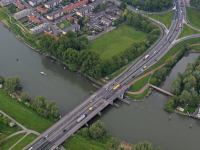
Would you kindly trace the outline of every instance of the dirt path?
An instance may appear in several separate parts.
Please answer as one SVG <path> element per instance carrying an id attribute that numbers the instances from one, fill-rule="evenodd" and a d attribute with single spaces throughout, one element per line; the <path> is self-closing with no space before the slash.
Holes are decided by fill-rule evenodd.
<path id="1" fill-rule="evenodd" d="M 200 45 L 200 44 L 191 44 L 193 45 L 189 45 L 191 46 Z"/>

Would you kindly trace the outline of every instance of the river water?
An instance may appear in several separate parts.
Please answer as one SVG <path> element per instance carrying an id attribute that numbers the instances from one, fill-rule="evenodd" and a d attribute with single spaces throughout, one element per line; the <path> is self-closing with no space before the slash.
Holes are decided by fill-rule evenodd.
<path id="1" fill-rule="evenodd" d="M 155 91 L 147 98 L 142 102 L 133 102 L 129 105 L 125 104 L 120 101 L 115 102 L 119 104 L 119 108 L 109 106 L 102 111 L 102 117 L 97 116 L 89 122 L 91 123 L 99 119 L 103 121 L 106 125 L 108 132 L 112 134 L 112 136 L 133 144 L 146 140 L 150 142 L 155 146 L 160 146 L 167 150 L 198 150 L 200 149 L 198 144 L 200 135 L 200 121 L 173 113 L 169 113 L 163 110 L 163 106 L 167 100 L 167 96 Z M 34 98 L 39 95 L 44 95 L 49 100 L 55 100 L 55 101 L 59 108 L 61 115 L 65 114 L 71 110 L 77 105 L 90 95 L 90 91 L 94 91 L 97 90 L 93 87 L 91 82 L 76 76 L 75 73 L 68 70 L 64 70 L 62 66 L 56 63 L 52 63 L 48 58 L 32 50 L 16 39 L 7 29 L 0 25 L 0 74 L 5 77 L 18 75 L 21 79 L 24 92 L 28 92 L 30 96 Z M 172 82 L 177 76 L 177 72 L 183 72 L 188 62 L 194 62 L 198 54 L 188 54 L 179 61 L 167 77 L 165 82 L 161 83 L 160 87 L 170 92 Z M 40 74 L 41 70 L 47 74 L 47 77 Z M 191 123 L 193 125 L 192 129 L 188 128 Z M 169 121 L 169 116 L 171 116 L 171 120 Z M 15 61 L 19 58 L 19 62 Z"/>

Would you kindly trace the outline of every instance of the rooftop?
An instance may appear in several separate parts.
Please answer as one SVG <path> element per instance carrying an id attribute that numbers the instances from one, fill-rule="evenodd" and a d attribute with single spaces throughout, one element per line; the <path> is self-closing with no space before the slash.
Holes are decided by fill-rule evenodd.
<path id="1" fill-rule="evenodd" d="M 64 12 L 60 9 L 57 10 L 52 12 L 46 15 L 49 16 L 53 16 L 59 13 Z"/>
<path id="2" fill-rule="evenodd" d="M 64 29 L 63 31 L 68 32 L 66 31 L 72 30 L 77 27 L 79 27 L 79 25 L 77 24 L 73 24 L 73 25 L 69 27 Z"/>
<path id="3" fill-rule="evenodd" d="M 87 6 L 81 8 L 76 12 L 83 12 L 89 9 L 91 9 L 91 7 L 87 5 Z"/>
<path id="4" fill-rule="evenodd" d="M 55 2 L 59 2 L 59 0 L 52 0 L 48 2 L 45 4 L 49 5 L 53 4 Z"/>
<path id="5" fill-rule="evenodd" d="M 55 36 L 52 34 L 48 32 L 46 32 L 44 33 L 55 37 L 56 40 L 60 39 L 56 36 Z"/>

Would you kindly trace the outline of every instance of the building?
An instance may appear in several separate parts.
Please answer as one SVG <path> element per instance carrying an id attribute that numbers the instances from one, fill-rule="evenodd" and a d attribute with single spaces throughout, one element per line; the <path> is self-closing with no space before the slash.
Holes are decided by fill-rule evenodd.
<path id="1" fill-rule="evenodd" d="M 99 25 L 98 23 L 100 22 L 98 20 L 94 22 L 87 22 L 87 26 L 89 26 L 95 29 L 97 29 L 101 31 L 103 31 L 101 30 L 105 27 Z"/>
<path id="2" fill-rule="evenodd" d="M 74 32 L 76 32 L 80 30 L 80 25 L 78 24 L 73 24 L 73 25 L 69 27 L 64 29 L 62 32 L 64 34 L 65 34 L 70 30 Z"/>
<path id="3" fill-rule="evenodd" d="M 56 40 L 60 39 L 56 36 L 55 36 L 52 34 L 48 32 L 46 32 L 44 33 L 52 36 L 55 37 Z"/>
<path id="4" fill-rule="evenodd" d="M 42 13 L 44 14 L 48 13 L 46 12 L 48 11 L 40 7 L 37 7 L 37 11 Z"/>
<path id="5" fill-rule="evenodd" d="M 109 7 L 104 11 L 108 12 L 116 10 L 118 10 L 118 6 L 117 5 L 113 5 Z"/>
<path id="6" fill-rule="evenodd" d="M 107 26 L 110 26 L 112 23 L 113 22 L 103 17 L 101 20 L 101 22 Z"/>
<path id="7" fill-rule="evenodd" d="M 78 19 L 75 18 L 70 16 L 69 14 L 67 17 L 67 20 L 73 19 L 73 22 L 77 24 L 78 24 Z"/>
<path id="8" fill-rule="evenodd" d="M 42 1 L 42 0 L 29 0 L 29 4 L 32 6 L 34 6 L 39 5 Z M 46 0 L 43 0 L 44 1 L 42 2 L 46 2 Z"/>
<path id="9" fill-rule="evenodd" d="M 82 17 L 83 17 L 90 12 L 91 12 L 91 7 L 90 6 L 86 6 L 81 8 L 75 13 L 78 15 Z"/>
<path id="10" fill-rule="evenodd" d="M 54 11 L 49 14 L 46 15 L 47 19 L 52 20 L 57 18 L 63 15 L 63 11 L 61 9 L 57 9 L 59 10 Z"/>
<path id="11" fill-rule="evenodd" d="M 100 18 L 105 14 L 105 11 L 100 11 L 102 12 L 99 12 L 95 14 L 93 12 L 93 14 L 89 16 L 89 20 L 91 21 L 95 21 Z"/>
<path id="12" fill-rule="evenodd" d="M 29 20 L 35 23 L 41 24 L 42 23 L 41 20 L 38 19 L 32 16 L 31 17 L 30 15 Z"/>
<path id="13" fill-rule="evenodd" d="M 17 20 L 18 20 L 27 16 L 29 17 L 31 14 L 31 9 L 25 9 L 21 11 L 14 14 L 14 18 Z"/>
<path id="14" fill-rule="evenodd" d="M 1 6 L 4 7 L 11 4 L 16 2 L 18 0 L 1 0 L 0 3 Z"/>
<path id="15" fill-rule="evenodd" d="M 52 8 L 58 5 L 64 1 L 62 0 L 52 0 L 48 2 L 44 5 L 46 8 Z"/>
<path id="16" fill-rule="evenodd" d="M 30 28 L 30 33 L 38 34 L 43 32 L 49 29 L 50 27 L 51 26 L 47 23 L 42 23 L 44 24 L 40 24 L 40 25 L 35 27 L 31 29 Z"/>
<path id="17" fill-rule="evenodd" d="M 84 5 L 88 3 L 88 0 L 85 0 L 81 1 L 64 9 L 63 10 L 64 13 L 66 13 L 74 9 L 79 8 L 79 7 Z"/>
<path id="18" fill-rule="evenodd" d="M 92 10 L 96 8 L 98 8 L 96 7 L 102 3 L 107 3 L 108 0 L 96 0 L 96 1 L 88 5 L 92 7 L 91 8 Z"/>
<path id="19" fill-rule="evenodd" d="M 25 7 L 25 6 L 18 2 L 16 2 L 15 5 L 17 7 L 20 9 L 24 9 Z"/>

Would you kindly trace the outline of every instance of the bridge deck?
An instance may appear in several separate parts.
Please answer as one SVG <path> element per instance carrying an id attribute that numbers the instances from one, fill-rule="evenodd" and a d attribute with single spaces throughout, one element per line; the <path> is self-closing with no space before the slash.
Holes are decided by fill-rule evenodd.
<path id="1" fill-rule="evenodd" d="M 157 90 L 170 96 L 173 96 L 173 94 L 162 89 L 151 84 L 148 84 L 155 89 L 157 89 Z"/>

